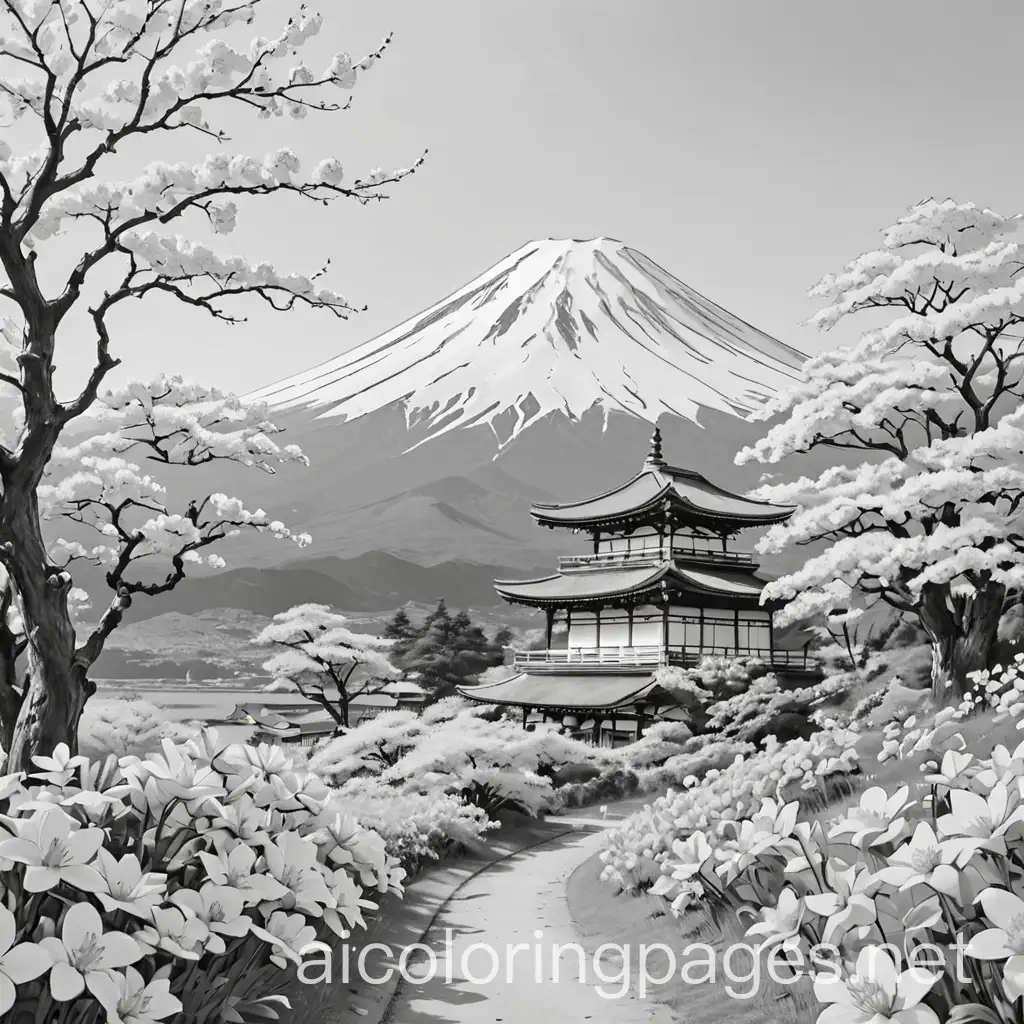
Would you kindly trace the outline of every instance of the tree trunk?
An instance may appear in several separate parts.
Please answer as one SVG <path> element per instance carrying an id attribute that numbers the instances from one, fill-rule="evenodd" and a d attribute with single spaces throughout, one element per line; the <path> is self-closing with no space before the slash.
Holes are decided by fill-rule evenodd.
<path id="1" fill-rule="evenodd" d="M 76 639 L 67 604 L 68 583 L 59 580 L 49 565 L 42 536 L 34 487 L 31 492 L 18 498 L 9 491 L 4 495 L 4 507 L 0 508 L 0 530 L 10 541 L 16 554 L 10 561 L 10 572 L 21 600 L 28 637 L 27 653 L 28 683 L 14 732 L 5 771 L 30 770 L 34 754 L 50 755 L 58 744 L 65 743 L 76 753 L 78 724 L 86 700 L 94 688 L 87 678 L 87 665 L 76 662 Z"/>
<path id="2" fill-rule="evenodd" d="M 12 649 L 5 649 L 4 645 L 0 643 L 0 745 L 5 753 L 11 750 L 15 727 L 21 705 L 21 697 L 15 686 L 17 679 L 16 659 Z"/>
<path id="3" fill-rule="evenodd" d="M 951 595 L 947 585 L 929 583 L 923 587 L 919 612 L 921 623 L 929 637 L 932 648 L 932 697 L 937 706 L 960 702 L 970 684 L 969 673 L 991 668 L 1005 593 L 1005 586 L 990 582 L 971 594 Z"/>

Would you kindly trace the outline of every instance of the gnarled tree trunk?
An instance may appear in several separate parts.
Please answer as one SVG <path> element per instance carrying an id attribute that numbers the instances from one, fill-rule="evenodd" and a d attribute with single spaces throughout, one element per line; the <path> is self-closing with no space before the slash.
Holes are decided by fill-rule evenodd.
<path id="1" fill-rule="evenodd" d="M 938 706 L 960 702 L 969 684 L 968 673 L 991 668 L 1005 596 L 1005 587 L 1000 584 L 989 582 L 971 594 L 950 594 L 949 586 L 927 583 L 922 589 L 919 613 L 921 623 L 928 635 L 932 645 L 932 698 Z"/>
<path id="2" fill-rule="evenodd" d="M 16 489 L 9 488 L 0 501 L 0 537 L 17 551 L 17 557 L 10 560 L 9 570 L 22 603 L 27 632 L 27 684 L 11 743 L 5 768 L 9 772 L 31 768 L 33 754 L 49 755 L 58 744 L 65 743 L 75 752 L 79 719 L 92 686 L 87 679 L 87 665 L 76 661 L 76 638 L 67 603 L 68 583 L 49 565 L 43 540 L 34 490 L 19 497 Z"/>
<path id="3" fill-rule="evenodd" d="M 23 697 L 17 688 L 18 660 L 24 648 L 24 642 L 8 625 L 8 615 L 14 601 L 13 586 L 9 580 L 0 589 L 0 745 L 5 753 L 11 749 L 14 732 Z"/>

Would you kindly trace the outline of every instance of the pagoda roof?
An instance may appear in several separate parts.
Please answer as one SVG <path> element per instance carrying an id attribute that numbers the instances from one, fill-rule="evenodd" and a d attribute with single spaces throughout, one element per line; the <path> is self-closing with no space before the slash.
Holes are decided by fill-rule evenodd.
<path id="1" fill-rule="evenodd" d="M 720 488 L 695 471 L 648 461 L 637 475 L 622 485 L 593 497 L 566 503 L 534 503 L 530 513 L 541 525 L 596 528 L 616 525 L 643 518 L 664 509 L 667 504 L 693 520 L 713 527 L 731 523 L 746 527 L 770 525 L 788 519 L 796 509 L 753 500 Z"/>
<path id="2" fill-rule="evenodd" d="M 563 710 L 605 709 L 623 708 L 645 700 L 653 690 L 660 689 L 650 676 L 624 675 L 533 675 L 522 673 L 503 681 L 474 686 L 458 687 L 458 692 L 469 699 L 479 702 L 537 708 L 551 708 Z"/>
<path id="3" fill-rule="evenodd" d="M 594 601 L 631 596 L 641 597 L 648 592 L 661 588 L 663 581 L 674 589 L 722 597 L 759 599 L 766 581 L 756 576 L 752 568 L 734 569 L 702 567 L 698 569 L 667 561 L 659 565 L 625 569 L 621 568 L 565 570 L 540 579 L 517 581 L 495 581 L 494 585 L 499 595 L 507 601 L 530 605 L 540 605 Z"/>

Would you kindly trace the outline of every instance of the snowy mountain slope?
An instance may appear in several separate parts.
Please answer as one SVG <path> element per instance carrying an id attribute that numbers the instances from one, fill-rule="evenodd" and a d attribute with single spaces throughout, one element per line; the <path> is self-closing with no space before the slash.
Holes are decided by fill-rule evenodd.
<path id="1" fill-rule="evenodd" d="M 349 421 L 400 403 L 415 446 L 459 427 L 489 426 L 501 450 L 528 427 L 558 412 L 577 423 L 589 409 L 625 413 L 651 422 L 668 413 L 697 424 L 701 408 L 741 417 L 798 379 L 803 356 L 707 300 L 640 253 L 613 239 L 545 240 L 527 244 L 448 297 L 385 334 L 316 367 L 266 387 L 247 397 L 267 401 L 275 410 L 305 411 L 311 418 Z"/>

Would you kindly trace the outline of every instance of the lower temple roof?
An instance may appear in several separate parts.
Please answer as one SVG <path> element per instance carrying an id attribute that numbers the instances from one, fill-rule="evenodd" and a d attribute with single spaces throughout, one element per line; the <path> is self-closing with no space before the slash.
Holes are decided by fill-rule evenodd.
<path id="1" fill-rule="evenodd" d="M 647 675 L 533 675 L 522 673 L 503 681 L 475 686 L 458 687 L 458 692 L 466 698 L 481 702 L 534 708 L 577 709 L 625 709 L 634 704 L 648 700 L 652 692 L 661 688 Z"/>

